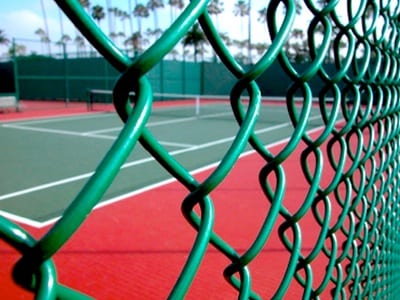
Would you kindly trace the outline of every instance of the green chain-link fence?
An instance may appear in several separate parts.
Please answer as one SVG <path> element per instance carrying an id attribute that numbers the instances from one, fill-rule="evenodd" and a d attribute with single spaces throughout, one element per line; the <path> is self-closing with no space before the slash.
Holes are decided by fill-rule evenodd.
<path id="1" fill-rule="evenodd" d="M 39 240 L 35 240 L 29 233 L 4 218 L 0 218 L 0 232 L 3 239 L 22 253 L 22 257 L 14 267 L 13 276 L 18 284 L 35 291 L 38 298 L 79 298 L 84 296 L 58 283 L 52 258 L 80 226 L 109 186 L 132 149 L 139 141 L 187 190 L 187 196 L 182 201 L 182 213 L 197 233 L 196 238 L 185 265 L 170 294 L 174 300 L 184 297 L 200 265 L 208 245 L 212 244 L 232 262 L 224 271 L 225 278 L 238 292 L 240 299 L 260 298 L 251 286 L 251 273 L 248 266 L 264 248 L 279 217 L 284 220 L 279 226 L 279 237 L 290 255 L 288 266 L 274 295 L 276 299 L 284 298 L 288 288 L 294 281 L 303 286 L 303 299 L 318 298 L 328 289 L 332 299 L 395 299 L 400 293 L 400 238 L 399 169 L 400 165 L 399 122 L 399 18 L 400 4 L 395 1 L 345 1 L 346 18 L 338 14 L 339 1 L 329 1 L 322 6 L 319 1 L 304 1 L 305 6 L 314 15 L 307 29 L 307 44 L 310 60 L 307 66 L 301 73 L 294 69 L 283 48 L 292 30 L 296 12 L 296 1 L 273 0 L 268 4 L 267 23 L 272 43 L 261 59 L 249 70 L 244 70 L 234 59 L 220 37 L 207 11 L 208 1 L 191 1 L 176 20 L 155 44 L 133 61 L 119 51 L 83 10 L 77 0 L 57 0 L 58 5 L 92 44 L 121 74 L 113 90 L 115 108 L 125 125 L 106 157 L 58 222 Z M 158 142 L 146 126 L 152 104 L 152 89 L 146 75 L 178 42 L 198 20 L 213 48 L 225 66 L 238 79 L 231 91 L 231 106 L 240 127 L 233 142 L 218 166 L 205 180 L 198 183 Z M 252 245 L 240 254 L 213 231 L 214 213 L 210 193 L 217 189 L 249 142 L 266 163 L 259 173 L 260 186 L 271 205 Z M 293 81 L 286 94 L 288 112 L 293 126 L 293 133 L 284 148 L 278 153 L 273 154 L 262 144 L 254 130 L 261 100 L 260 90 L 255 81 L 275 60 Z M 310 188 L 296 211 L 289 210 L 285 205 L 287 171 L 283 164 L 301 143 L 307 145 L 301 154 L 301 168 Z M 300 224 L 303 217 L 311 212 L 318 225 L 320 233 L 314 247 L 305 253 L 301 248 L 302 231 Z M 320 113 L 325 123 L 324 129 L 316 136 L 306 132 L 314 97 L 319 97 Z M 313 283 L 313 261 L 323 256 L 327 262 L 323 278 L 319 284 Z M 333 50 L 336 72 L 327 73 L 321 65 Z M 324 82 L 318 94 L 311 92 L 308 82 L 317 76 Z M 250 95 L 250 104 L 245 111 L 239 97 L 245 92 Z M 300 107 L 294 104 L 294 95 L 302 94 L 303 100 Z M 278 5 L 284 6 L 284 20 L 278 20 Z M 131 90 L 136 93 L 134 105 L 128 102 L 128 94 Z M 342 210 L 332 219 L 334 205 Z M 329 169 L 335 172 L 328 180 L 324 174 Z M 339 118 L 343 117 L 345 122 L 337 124 Z M 194 207 L 200 207 L 200 213 L 196 213 Z M 332 103 L 327 101 L 328 96 L 334 99 Z"/>

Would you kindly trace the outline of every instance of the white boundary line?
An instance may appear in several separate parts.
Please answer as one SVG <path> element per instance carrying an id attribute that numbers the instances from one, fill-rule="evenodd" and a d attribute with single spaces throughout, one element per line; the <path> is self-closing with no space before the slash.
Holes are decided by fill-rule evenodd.
<path id="1" fill-rule="evenodd" d="M 71 118 L 65 118 L 42 120 L 27 121 L 27 122 L 10 123 L 0 124 L 5 128 L 9 128 L 22 130 L 29 131 L 49 133 L 64 135 L 69 135 L 81 137 L 87 137 L 105 139 L 115 139 L 115 137 L 99 134 L 97 133 L 105 133 L 110 132 L 117 131 L 121 130 L 122 126 L 98 130 L 83 132 L 72 131 L 66 130 L 52 129 L 40 127 L 26 126 L 27 125 L 41 124 L 45 123 L 54 122 L 59 122 L 61 121 L 83 119 L 83 117 L 73 117 Z M 196 120 L 199 119 L 196 117 L 187 117 L 189 118 L 184 118 L 172 120 L 168 120 L 156 122 L 150 122 L 146 125 L 150 127 L 160 126 L 185 122 Z M 87 118 L 92 118 L 97 116 L 87 116 Z M 211 117 L 212 115 L 208 116 L 204 116 L 203 118 Z"/>
<path id="2" fill-rule="evenodd" d="M 102 208 L 127 199 L 132 197 L 146 192 L 166 185 L 177 181 L 176 178 L 170 178 L 154 184 L 149 185 L 144 187 L 125 194 L 114 197 L 103 201 L 96 205 L 92 211 L 97 209 Z M 19 219 L 13 219 L 14 215 L 8 214 L 9 218 L 15 220 L 13 221 L 18 221 L 36 228 L 41 228 L 52 224 L 61 218 L 59 217 L 55 218 L 42 222 L 32 221 L 32 220 L 16 216 L 14 217 Z M 195 175 L 204 171 L 210 170 L 218 166 L 219 162 L 215 162 L 213 163 L 194 170 L 190 172 L 191 175 Z M 270 148 L 278 146 L 287 143 L 291 137 L 286 138 L 266 145 L 266 147 Z M 245 152 L 240 155 L 239 159 L 256 153 L 256 150 L 250 150 Z M 325 127 L 321 126 L 308 131 L 306 131 L 310 134 L 319 131 Z M 1 210 L 0 214 L 4 214 Z"/>
<path id="3" fill-rule="evenodd" d="M 1 210 L 0 211 L 0 215 L 8 219 L 18 223 L 28 225 L 35 228 L 41 228 L 45 226 L 46 226 L 45 222 L 40 222 L 17 215 Z"/>
<path id="4" fill-rule="evenodd" d="M 47 122 L 60 120 L 61 121 L 75 118 L 74 119 L 95 117 L 108 116 L 108 114 L 105 114 L 101 112 L 81 112 L 83 113 L 78 113 L 64 114 L 53 116 L 38 116 L 30 117 L 28 118 L 24 117 L 8 120 L 0 120 L 0 124 L 25 123 L 36 122 L 43 122 L 43 123 Z"/>
<path id="5" fill-rule="evenodd" d="M 64 179 L 56 181 L 30 188 L 7 194 L 0 195 L 0 201 L 14 197 L 53 187 L 88 178 L 94 174 L 94 172 L 87 173 Z M 155 184 L 152 184 L 137 190 L 116 197 L 111 199 L 104 200 L 94 208 L 106 206 L 108 202 L 109 204 L 117 202 L 129 197 L 139 194 L 151 189 L 165 185 L 176 180 L 174 177 Z M 12 220 L 37 228 L 43 227 L 55 222 L 60 218 L 55 218 L 47 221 L 41 222 L 22 217 L 0 210 L 0 215 L 3 215 Z M 206 148 L 220 144 L 233 140 L 235 136 L 227 138 L 185 149 L 171 152 L 170 154 L 174 155 Z M 155 160 L 152 156 L 147 158 L 124 164 L 121 168 L 122 169 L 141 164 Z M 282 128 L 292 124 L 288 122 L 271 127 L 255 131 L 257 133 L 262 133 Z M 191 172 L 192 175 L 212 168 L 218 165 L 219 161 L 205 166 Z M 288 141 L 290 137 L 265 145 L 267 147 L 274 147 Z M 240 159 L 255 152 L 255 150 L 250 150 L 241 154 Z M 310 130 L 306 132 L 313 133 L 325 127 L 321 126 Z M 315 119 L 320 116 L 309 119 Z"/>
<path id="6" fill-rule="evenodd" d="M 0 195 L 0 201 L 34 192 L 45 189 L 85 179 L 93 175 L 95 172 L 90 172 L 52 182 L 17 191 L 12 193 Z M 196 145 L 192 147 L 184 149 L 173 151 L 169 153 L 172 155 L 178 155 L 184 153 L 198 150 L 214 146 L 228 142 L 233 140 L 236 136 L 232 136 L 227 138 L 216 140 L 212 142 L 201 144 L 203 145 Z M 128 162 L 122 165 L 121 169 L 123 169 L 138 165 L 152 161 L 154 161 L 154 157 L 148 157 L 143 159 Z M 281 124 L 261 131 L 264 132 L 280 129 L 288 125 L 290 123 Z M 258 133 L 258 131 L 255 132 Z"/>

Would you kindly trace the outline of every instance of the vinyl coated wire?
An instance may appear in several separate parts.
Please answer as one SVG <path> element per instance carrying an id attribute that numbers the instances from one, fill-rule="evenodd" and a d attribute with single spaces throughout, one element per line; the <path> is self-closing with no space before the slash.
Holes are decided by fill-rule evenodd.
<path id="1" fill-rule="evenodd" d="M 291 33 L 296 15 L 296 1 L 271 0 L 268 5 L 267 24 L 272 43 L 261 59 L 246 71 L 229 51 L 219 34 L 207 11 L 208 0 L 191 1 L 167 31 L 144 53 L 132 60 L 116 47 L 84 11 L 78 0 L 56 0 L 57 4 L 91 43 L 121 74 L 113 90 L 114 105 L 118 114 L 125 125 L 115 142 L 90 179 L 59 220 L 41 239 L 35 240 L 26 230 L 0 216 L 0 237 L 20 252 L 22 257 L 15 265 L 12 276 L 18 284 L 34 292 L 37 299 L 87 299 L 88 297 L 59 283 L 52 258 L 64 245 L 85 220 L 117 175 L 121 166 L 138 142 L 172 175 L 187 189 L 187 195 L 182 201 L 182 213 L 196 232 L 196 237 L 186 262 L 170 294 L 171 299 L 184 299 L 210 243 L 232 262 L 223 271 L 225 279 L 237 290 L 239 299 L 260 299 L 259 295 L 252 288 L 249 266 L 264 248 L 279 217 L 284 220 L 279 226 L 279 236 L 290 257 L 286 269 L 274 294 L 273 299 L 283 299 L 289 287 L 294 281 L 303 288 L 302 299 L 319 299 L 327 289 L 333 299 L 394 299 L 400 292 L 400 219 L 399 187 L 400 155 L 399 42 L 399 3 L 394 5 L 391 1 L 347 1 L 347 20 L 338 14 L 338 1 L 331 1 L 323 6 L 308 0 L 303 3 L 314 15 L 307 29 L 307 44 L 310 60 L 305 71 L 299 74 L 283 49 Z M 236 137 L 214 171 L 203 182 L 198 181 L 162 147 L 146 126 L 152 107 L 152 88 L 145 75 L 170 52 L 196 22 L 200 24 L 215 52 L 226 67 L 237 79 L 230 96 L 232 109 L 239 125 Z M 270 205 L 264 220 L 252 244 L 240 254 L 212 230 L 215 217 L 211 193 L 216 190 L 235 165 L 240 155 L 249 143 L 266 162 L 259 174 L 259 185 Z M 294 130 L 287 143 L 279 153 L 272 154 L 263 144 L 254 130 L 260 109 L 261 93 L 255 80 L 277 60 L 292 82 L 286 94 L 287 109 Z M 290 211 L 285 205 L 287 171 L 283 164 L 301 144 L 307 145 L 301 154 L 301 170 L 309 186 L 307 193 L 296 211 Z M 310 251 L 303 252 L 301 220 L 310 213 L 320 227 L 318 237 Z M 315 136 L 307 132 L 314 96 L 319 97 L 319 109 L 325 128 Z M 320 256 L 327 260 L 323 280 L 314 281 L 314 265 Z M 314 77 L 320 77 L 324 83 L 317 96 L 307 83 Z M 328 74 L 324 69 L 324 62 L 331 54 L 335 60 L 336 74 Z M 246 91 L 251 98 L 246 110 L 241 103 L 241 95 Z M 323 174 L 328 168 L 335 172 L 329 182 L 323 179 Z M 342 207 L 339 216 L 333 220 L 332 204 Z M 286 7 L 283 21 L 278 21 L 278 5 Z M 300 93 L 303 98 L 301 106 L 295 104 L 295 98 Z M 134 103 L 130 103 L 128 94 L 133 91 L 136 95 Z M 333 103 L 327 103 L 327 97 L 334 97 Z M 345 119 L 338 126 L 340 115 Z"/>

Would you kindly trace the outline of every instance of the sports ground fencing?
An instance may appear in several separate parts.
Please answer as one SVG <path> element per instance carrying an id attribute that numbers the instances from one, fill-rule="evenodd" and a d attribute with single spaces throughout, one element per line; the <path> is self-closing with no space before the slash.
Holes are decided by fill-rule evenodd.
<path id="1" fill-rule="evenodd" d="M 395 299 L 400 293 L 400 233 L 399 170 L 400 164 L 399 123 L 399 83 L 400 3 L 393 1 L 345 1 L 344 15 L 339 14 L 340 1 L 304 1 L 304 5 L 313 16 L 307 28 L 307 47 L 311 60 L 303 70 L 296 69 L 283 50 L 291 32 L 296 14 L 296 1 L 271 0 L 268 5 L 266 19 L 272 43 L 260 60 L 249 69 L 244 69 L 232 56 L 217 31 L 207 11 L 208 1 L 193 1 L 188 4 L 174 23 L 150 48 L 133 61 L 119 50 L 84 11 L 77 0 L 56 0 L 59 6 L 91 43 L 121 75 L 112 90 L 115 108 L 125 125 L 117 139 L 97 170 L 60 219 L 41 239 L 36 240 L 26 231 L 4 218 L 0 218 L 0 233 L 3 239 L 22 253 L 22 258 L 15 264 L 13 275 L 17 283 L 34 291 L 38 297 L 49 298 L 56 296 L 73 297 L 75 292 L 57 283 L 54 264 L 51 259 L 77 230 L 109 186 L 132 149 L 139 141 L 157 161 L 187 189 L 187 195 L 182 201 L 182 213 L 196 233 L 195 241 L 180 275 L 169 296 L 174 300 L 185 297 L 210 243 L 230 261 L 223 272 L 225 278 L 238 293 L 240 299 L 258 298 L 257 291 L 252 289 L 250 265 L 265 248 L 272 230 L 277 230 L 282 243 L 290 255 L 289 263 L 273 297 L 283 299 L 288 288 L 294 281 L 301 286 L 303 299 L 327 297 L 338 299 Z M 200 24 L 218 57 L 236 80 L 230 91 L 232 109 L 240 126 L 236 136 L 220 163 L 207 178 L 199 182 L 161 146 L 146 126 L 151 109 L 153 88 L 146 76 L 175 45 L 196 22 Z M 214 214 L 211 193 L 218 188 L 249 143 L 266 162 L 258 174 L 260 187 L 270 205 L 264 221 L 251 246 L 239 253 L 213 231 Z M 276 61 L 291 80 L 286 95 L 286 105 L 293 127 L 293 132 L 287 143 L 279 153 L 271 153 L 254 132 L 261 100 L 260 86 L 255 81 Z M 283 166 L 300 144 L 306 145 L 301 154 L 301 168 L 308 185 L 308 191 L 297 210 L 290 210 L 285 206 L 287 169 Z M 306 252 L 302 250 L 302 219 L 311 213 L 320 233 L 312 249 Z M 326 126 L 315 136 L 306 132 L 314 97 L 318 97 L 320 114 Z M 326 260 L 323 278 L 317 285 L 313 280 L 315 271 L 313 262 L 322 257 Z M 324 59 L 333 52 L 336 70 L 328 72 L 323 66 Z M 246 91 L 250 97 L 249 106 L 244 109 L 239 96 Z M 317 77 L 322 81 L 319 90 L 311 90 L 309 82 Z M 286 10 L 283 20 L 279 20 L 277 7 L 282 4 Z M 301 105 L 295 105 L 294 96 L 300 94 L 303 98 Z M 128 94 L 135 91 L 134 105 L 130 104 Z M 333 171 L 333 177 L 323 177 L 329 171 Z M 277 218 L 282 218 L 283 222 L 276 228 Z M 340 117 L 345 121 L 338 124 Z"/>
<path id="2" fill-rule="evenodd" d="M 57 100 L 84 101 L 87 97 L 87 89 L 94 89 L 111 90 L 120 73 L 102 57 L 69 57 L 69 53 L 65 53 L 56 57 L 35 55 L 19 56 L 15 57 L 12 61 L 0 63 L 0 75 L 3 83 L 0 87 L 0 92 L 15 93 L 21 100 Z M 225 67 L 221 62 L 193 62 L 181 60 L 161 60 L 147 75 L 155 93 L 193 94 L 214 95 L 228 95 L 231 87 L 235 82 L 235 78 Z M 257 78 L 257 82 L 263 95 L 275 97 L 282 97 L 291 81 L 290 77 L 282 70 L 277 60 L 269 69 Z M 311 89 L 317 91 L 322 82 L 320 78 L 314 78 L 309 82 Z M 335 66 L 331 63 L 324 63 L 324 69 L 334 72 Z M 294 63 L 295 69 L 302 70 L 308 66 L 303 63 Z M 271 81 L 276 83 L 271 85 Z"/>

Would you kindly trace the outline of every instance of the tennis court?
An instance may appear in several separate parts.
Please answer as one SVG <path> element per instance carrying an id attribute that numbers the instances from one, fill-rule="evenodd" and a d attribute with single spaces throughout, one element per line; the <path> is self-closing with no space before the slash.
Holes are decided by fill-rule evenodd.
<path id="1" fill-rule="evenodd" d="M 0 209 L 8 214 L 15 215 L 18 220 L 26 220 L 27 224 L 39 226 L 59 217 L 94 171 L 98 163 L 106 153 L 122 128 L 122 123 L 115 113 L 92 113 L 84 115 L 57 117 L 1 123 L 0 132 L 2 137 L 0 167 L 8 172 L 1 172 L 0 189 Z M 228 111 L 228 103 L 217 102 L 203 106 L 201 114 L 196 116 L 194 103 L 181 105 L 177 103 L 155 108 L 149 123 L 148 127 L 161 144 L 189 170 L 193 171 L 218 163 L 235 136 L 238 127 L 232 113 Z M 121 172 L 103 198 L 103 202 L 112 202 L 150 188 L 170 179 L 170 175 L 157 164 L 142 147 L 137 146 L 123 166 Z M 266 144 L 272 144 L 286 139 L 292 132 L 292 126 L 284 107 L 272 102 L 265 105 L 256 132 Z M 310 118 L 309 130 L 322 125 L 319 114 L 315 113 L 315 117 Z"/>
<path id="2" fill-rule="evenodd" d="M 15 75 L 13 95 L 3 92 L 3 109 L 23 108 L 21 113 L 0 114 L 0 169 L 0 249 L 2 260 L 0 271 L 1 296 L 6 299 L 275 299 L 393 299 L 399 296 L 400 210 L 400 147 L 398 42 L 400 5 L 396 2 L 271 1 L 258 12 L 266 33 L 267 43 L 254 47 L 251 33 L 254 2 L 241 0 L 237 4 L 248 18 L 247 55 L 244 43 L 232 43 L 218 29 L 218 22 L 210 11 L 219 11 L 217 1 L 189 1 L 145 49 L 140 47 L 141 31 L 129 37 L 130 51 L 111 38 L 112 28 L 105 30 L 85 8 L 81 0 L 55 0 L 56 4 L 93 48 L 87 56 L 70 57 L 64 43 L 62 59 L 49 57 L 40 61 L 15 58 L 1 68 Z M 30 112 L 24 110 L 24 99 L 33 99 L 51 105 L 63 101 L 64 109 Z M 212 53 L 211 62 L 197 62 L 202 39 Z M 192 99 L 168 99 L 166 93 L 199 93 Z M 187 63 L 185 49 L 191 43 L 194 62 Z M 183 61 L 175 61 L 174 53 L 183 44 Z M 210 96 L 206 94 L 231 95 L 229 100 Z M 282 102 L 263 97 L 273 95 L 285 98 Z"/>

